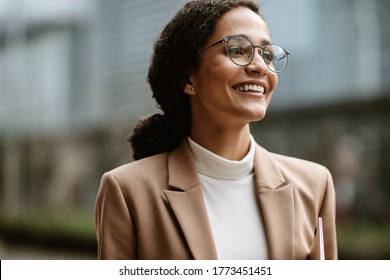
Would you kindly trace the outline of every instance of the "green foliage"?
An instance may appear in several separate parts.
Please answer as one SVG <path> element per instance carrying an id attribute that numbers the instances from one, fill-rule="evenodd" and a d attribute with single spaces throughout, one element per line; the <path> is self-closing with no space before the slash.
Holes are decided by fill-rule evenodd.
<path id="1" fill-rule="evenodd" d="M 31 216 L 23 216 L 15 218 L 11 218 L 3 216 L 0 217 L 0 238 L 9 243 L 19 244 L 34 245 L 49 248 L 55 248 L 64 250 L 84 252 L 96 252 L 96 242 L 93 217 L 84 216 L 77 213 L 60 215 L 42 214 L 39 215 L 35 214 Z"/>
<path id="2" fill-rule="evenodd" d="M 366 224 L 357 224 L 359 225 L 348 226 L 342 225 L 337 227 L 339 259 L 358 259 L 369 260 L 390 259 L 390 225 Z"/>

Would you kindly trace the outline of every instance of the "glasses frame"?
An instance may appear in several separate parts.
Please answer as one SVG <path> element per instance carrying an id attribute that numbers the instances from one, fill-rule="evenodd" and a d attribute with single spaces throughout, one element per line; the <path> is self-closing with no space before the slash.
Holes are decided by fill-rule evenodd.
<path id="1" fill-rule="evenodd" d="M 224 43 L 225 47 L 226 54 L 233 63 L 239 66 L 245 66 L 249 65 L 252 61 L 254 57 L 256 47 L 257 49 L 258 47 L 261 51 L 261 56 L 263 59 L 266 65 L 269 70 L 275 73 L 279 73 L 283 72 L 286 68 L 288 63 L 288 58 L 290 54 L 289 52 L 279 45 L 271 43 L 266 44 L 264 47 L 258 45 L 254 45 L 246 36 L 238 35 L 234 35 L 222 39 L 216 42 L 210 46 L 204 49 L 204 51 L 221 43 Z M 243 64 L 239 64 L 234 61 L 230 56 L 228 50 L 228 44 L 227 44 L 231 39 L 235 39 L 236 38 L 240 38 L 244 39 L 248 41 L 252 47 L 252 53 L 248 62 L 249 63 Z M 277 71 L 274 69 L 270 68 L 266 61 L 266 59 L 264 56 L 264 51 L 267 46 L 276 46 L 280 48 L 285 52 L 286 56 L 286 61 L 285 65 L 282 70 Z"/>

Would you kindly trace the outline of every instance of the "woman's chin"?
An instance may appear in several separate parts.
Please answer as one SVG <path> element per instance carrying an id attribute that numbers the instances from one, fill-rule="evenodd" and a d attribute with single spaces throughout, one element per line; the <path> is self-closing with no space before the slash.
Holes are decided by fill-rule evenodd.
<path id="1" fill-rule="evenodd" d="M 250 110 L 252 111 L 248 112 L 248 119 L 251 121 L 249 122 L 254 122 L 262 120 L 265 117 L 266 113 L 266 108 L 262 107 L 261 108 L 257 108 L 254 110 Z"/>

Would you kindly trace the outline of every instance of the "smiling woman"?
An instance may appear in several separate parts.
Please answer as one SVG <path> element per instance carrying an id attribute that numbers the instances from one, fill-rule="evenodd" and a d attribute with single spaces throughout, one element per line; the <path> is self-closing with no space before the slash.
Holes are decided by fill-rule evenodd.
<path id="1" fill-rule="evenodd" d="M 271 42 L 270 33 L 255 1 L 247 0 L 193 0 L 186 3 L 165 27 L 156 43 L 148 77 L 154 97 L 163 112 L 140 121 L 130 138 L 136 161 L 117 168 L 104 174 L 96 202 L 96 229 L 98 241 L 98 258 L 105 259 L 315 259 L 320 257 L 320 249 L 324 249 L 326 259 L 337 259 L 334 190 L 331 175 L 326 168 L 314 163 L 271 153 L 260 146 L 251 135 L 249 123 L 263 119 L 278 82 L 277 74 L 286 68 L 289 54 L 285 49 Z M 319 217 L 323 220 L 323 231 L 317 230 Z"/>

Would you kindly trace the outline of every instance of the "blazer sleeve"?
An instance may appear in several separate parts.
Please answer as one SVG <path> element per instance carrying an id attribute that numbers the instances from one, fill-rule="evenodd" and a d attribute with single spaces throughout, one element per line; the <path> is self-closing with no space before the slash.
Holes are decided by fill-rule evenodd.
<path id="1" fill-rule="evenodd" d="M 328 169 L 325 168 L 326 177 L 325 186 L 325 190 L 323 199 L 319 214 L 319 217 L 322 217 L 325 258 L 327 260 L 337 260 L 338 258 L 337 250 L 336 219 L 336 204 L 335 191 L 333 182 L 332 177 Z M 312 248 L 310 255 L 310 259 L 319 259 L 319 238 L 318 225 L 317 227 L 317 235 L 314 241 L 316 243 Z"/>
<path id="2" fill-rule="evenodd" d="M 97 259 L 137 259 L 137 245 L 135 227 L 129 210 L 129 206 L 127 203 L 120 185 L 112 173 L 105 173 L 102 178 L 99 191 L 97 197 L 95 209 L 95 222 L 98 247 Z"/>

